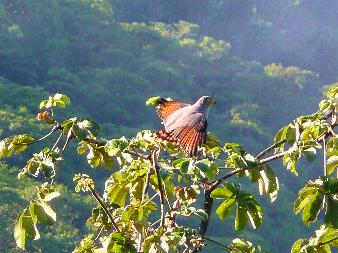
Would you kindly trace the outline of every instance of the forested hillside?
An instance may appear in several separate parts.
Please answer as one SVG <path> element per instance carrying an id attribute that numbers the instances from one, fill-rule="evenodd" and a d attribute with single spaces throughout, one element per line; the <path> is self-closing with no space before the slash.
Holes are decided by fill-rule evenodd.
<path id="1" fill-rule="evenodd" d="M 2 0 L 0 6 L 0 139 L 16 133 L 28 132 L 37 137 L 41 136 L 48 130 L 34 120 L 38 111 L 38 103 L 44 98 L 57 92 L 69 95 L 72 102 L 70 111 L 61 115 L 65 118 L 73 114 L 91 118 L 100 124 L 102 136 L 106 138 L 135 135 L 137 130 L 148 129 L 154 131 L 162 127 L 153 109 L 145 105 L 147 98 L 155 96 L 169 97 L 191 103 L 204 94 L 217 98 L 217 104 L 210 112 L 208 130 L 214 133 L 223 141 L 240 143 L 252 152 L 272 142 L 274 134 L 285 124 L 299 115 L 313 112 L 322 96 L 324 86 L 337 80 L 338 61 L 337 6 L 322 5 L 316 1 L 274 1 L 268 4 L 259 0 L 243 1 L 234 0 L 192 1 L 188 0 L 166 1 L 74 0 Z M 67 155 L 67 162 L 61 164 L 62 174 L 55 181 L 66 194 L 56 203 L 65 210 L 54 229 L 49 231 L 48 237 L 28 247 L 28 252 L 70 252 L 86 231 L 84 224 L 90 210 L 90 201 L 70 192 L 74 187 L 72 180 L 73 172 L 84 172 L 99 180 L 102 188 L 109 172 L 102 169 L 94 170 L 73 155 L 76 151 L 75 145 Z M 303 179 L 297 179 L 281 171 L 277 171 L 281 181 L 281 193 L 276 205 L 272 209 L 268 201 L 264 204 L 267 209 L 264 223 L 257 233 L 246 230 L 239 234 L 260 243 L 273 252 L 287 252 L 295 240 L 305 234 L 307 229 L 297 217 L 287 216 Z M 24 203 L 32 193 L 30 180 L 15 180 L 16 174 L 31 154 L 24 153 L 0 163 L 0 224 L 1 252 L 18 252 L 12 234 L 13 226 L 11 222 L 17 217 L 16 208 Z M 216 238 L 232 237 L 234 233 L 230 223 L 221 229 L 217 226 L 217 220 L 212 217 L 211 234 Z M 307 162 L 303 165 L 308 175 L 319 175 L 316 166 Z M 52 244 L 56 247 L 48 248 Z"/>

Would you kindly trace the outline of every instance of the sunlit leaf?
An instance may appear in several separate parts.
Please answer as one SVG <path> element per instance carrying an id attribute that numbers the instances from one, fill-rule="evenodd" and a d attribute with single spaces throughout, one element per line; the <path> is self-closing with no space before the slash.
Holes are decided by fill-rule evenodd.
<path id="1" fill-rule="evenodd" d="M 229 216 L 236 202 L 236 200 L 235 198 L 231 198 L 227 200 L 226 200 L 216 209 L 216 213 L 218 217 L 222 220 L 225 220 L 227 216 Z"/>
<path id="2" fill-rule="evenodd" d="M 334 155 L 334 156 L 329 157 L 326 162 L 327 166 L 327 174 L 329 175 L 333 173 L 334 171 L 338 166 L 338 155 Z"/>

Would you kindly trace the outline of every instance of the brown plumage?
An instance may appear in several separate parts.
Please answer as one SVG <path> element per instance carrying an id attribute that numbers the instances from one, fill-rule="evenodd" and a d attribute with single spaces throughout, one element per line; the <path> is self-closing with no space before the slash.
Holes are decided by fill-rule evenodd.
<path id="1" fill-rule="evenodd" d="M 193 156 L 197 155 L 198 149 L 205 141 L 206 137 L 208 114 L 210 107 L 210 105 L 215 104 L 215 99 L 205 96 L 200 98 L 197 102 L 192 105 L 187 104 L 176 101 L 169 101 L 162 98 L 158 110 L 157 108 L 157 113 L 162 120 L 165 128 L 156 133 L 157 137 L 168 141 L 181 148 L 189 156 Z"/>

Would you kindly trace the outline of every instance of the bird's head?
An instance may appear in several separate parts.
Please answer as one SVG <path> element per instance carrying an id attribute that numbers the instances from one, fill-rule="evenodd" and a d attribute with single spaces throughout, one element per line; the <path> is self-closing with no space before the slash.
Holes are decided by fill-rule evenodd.
<path id="1" fill-rule="evenodd" d="M 198 103 L 200 105 L 207 106 L 205 105 L 210 106 L 216 104 L 216 99 L 209 96 L 203 96 L 195 103 Z"/>

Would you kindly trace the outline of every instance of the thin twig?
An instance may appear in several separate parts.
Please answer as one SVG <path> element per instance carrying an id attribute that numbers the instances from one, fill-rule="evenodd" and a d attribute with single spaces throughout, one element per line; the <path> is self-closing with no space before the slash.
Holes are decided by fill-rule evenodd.
<path id="1" fill-rule="evenodd" d="M 83 140 L 89 143 L 95 144 L 101 146 L 105 146 L 107 142 L 108 141 L 103 140 L 99 140 L 87 138 L 84 138 Z"/>
<path id="2" fill-rule="evenodd" d="M 234 175 L 239 173 L 245 170 L 244 168 L 237 168 L 239 169 L 235 169 L 225 175 L 221 178 L 213 182 L 211 188 L 213 191 L 216 188 L 223 182 L 227 179 Z"/>
<path id="3" fill-rule="evenodd" d="M 94 241 L 97 241 L 104 229 L 104 226 L 101 226 L 101 228 L 99 232 L 95 238 Z"/>
<path id="4" fill-rule="evenodd" d="M 54 185 L 55 181 L 55 178 L 56 176 L 54 172 L 54 176 L 51 177 L 51 181 L 50 184 L 51 186 Z"/>
<path id="5" fill-rule="evenodd" d="M 141 199 L 142 201 L 143 202 L 146 197 L 148 190 L 150 182 L 150 169 L 147 174 L 147 176 L 145 182 L 144 188 L 143 190 Z M 142 226 L 142 229 L 138 236 L 138 239 L 137 252 L 141 252 L 143 242 L 144 238 L 144 229 Z M 147 205 L 157 194 L 157 192 L 155 195 L 146 202 L 143 206 Z"/>
<path id="6" fill-rule="evenodd" d="M 326 163 L 327 159 L 326 152 L 326 138 L 324 138 L 323 141 L 323 171 L 324 169 L 323 174 L 325 178 L 327 175 L 327 168 Z M 323 208 L 328 208 L 329 204 L 327 201 L 328 197 L 327 195 L 324 195 Z"/>
<path id="7" fill-rule="evenodd" d="M 152 223 L 151 226 L 152 227 L 161 221 L 161 219 L 158 219 L 158 220 Z"/>
<path id="8" fill-rule="evenodd" d="M 156 192 L 149 200 L 146 200 L 148 201 L 143 204 L 142 203 L 142 207 L 146 206 L 149 202 L 153 200 L 157 195 L 160 195 Z"/>
<path id="9" fill-rule="evenodd" d="M 257 165 L 261 165 L 272 161 L 278 159 L 282 157 L 286 154 L 288 153 L 288 151 L 284 151 L 279 153 L 278 153 L 269 157 L 262 159 L 261 159 Z"/>
<path id="10" fill-rule="evenodd" d="M 87 185 L 90 190 L 92 194 L 99 203 L 100 205 L 103 209 L 110 219 L 116 231 L 120 233 L 122 231 L 119 228 L 112 215 L 100 197 L 96 191 L 89 185 Z"/>
<path id="11" fill-rule="evenodd" d="M 165 198 L 170 210 L 170 214 L 171 213 L 173 209 L 168 197 L 166 188 L 165 184 L 163 184 L 164 194 Z"/>
<path id="12" fill-rule="evenodd" d="M 326 178 L 327 175 L 327 167 L 326 163 L 327 159 L 326 150 L 326 138 L 324 138 L 323 141 L 323 161 L 324 159 L 323 163 L 324 173 L 323 173 Z"/>
<path id="13" fill-rule="evenodd" d="M 165 222 L 165 216 L 164 199 L 164 193 L 163 189 L 162 180 L 160 174 L 160 168 L 157 162 L 157 158 L 156 151 L 153 151 L 152 154 L 152 161 L 153 167 L 155 170 L 157 176 L 159 192 L 160 192 L 160 198 L 161 216 L 161 226 L 163 226 L 164 228 Z"/>
<path id="14" fill-rule="evenodd" d="M 285 138 L 275 143 L 263 150 L 258 154 L 257 154 L 255 158 L 258 159 L 259 159 L 264 156 L 264 155 L 268 153 L 275 148 L 287 142 L 287 139 Z M 327 112 L 322 118 L 321 116 L 321 120 L 326 120 L 332 113 L 332 111 Z M 314 115 L 320 112 L 320 110 L 316 112 L 312 115 Z"/>
<path id="15" fill-rule="evenodd" d="M 70 133 L 67 137 L 66 141 L 63 147 L 64 148 L 62 148 L 60 153 L 63 154 L 68 145 L 73 137 L 74 137 L 73 133 Z"/>
<path id="16" fill-rule="evenodd" d="M 287 138 L 283 139 L 279 141 L 276 143 L 275 143 L 263 150 L 258 154 L 257 154 L 255 158 L 258 159 L 259 159 L 264 156 L 264 155 L 268 153 L 275 148 L 285 143 L 286 143 L 287 140 L 285 139 Z"/>
<path id="17" fill-rule="evenodd" d="M 47 138 L 53 134 L 55 132 L 60 129 L 58 125 L 54 125 L 54 126 L 50 132 L 44 136 L 43 136 L 40 138 L 31 143 L 32 144 L 38 143 L 39 142 Z"/>
<path id="18" fill-rule="evenodd" d="M 142 154 L 137 152 L 133 150 L 124 150 L 123 153 L 125 153 L 129 154 L 133 156 L 139 157 L 144 159 L 148 159 L 149 157 L 150 156 L 146 154 Z"/>
<path id="19" fill-rule="evenodd" d="M 151 174 L 150 169 L 147 174 L 147 177 L 146 178 L 144 187 L 142 195 L 142 201 L 144 200 L 147 194 L 150 183 L 150 176 Z"/>
<path id="20" fill-rule="evenodd" d="M 54 150 L 57 146 L 61 139 L 63 135 L 63 133 L 61 132 L 58 138 L 54 144 L 51 150 Z"/>
<path id="21" fill-rule="evenodd" d="M 222 244 L 219 242 L 207 237 L 203 236 L 203 240 L 204 239 L 208 241 L 212 242 L 221 247 L 229 251 L 233 250 L 231 248 L 227 246 Z"/>

